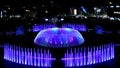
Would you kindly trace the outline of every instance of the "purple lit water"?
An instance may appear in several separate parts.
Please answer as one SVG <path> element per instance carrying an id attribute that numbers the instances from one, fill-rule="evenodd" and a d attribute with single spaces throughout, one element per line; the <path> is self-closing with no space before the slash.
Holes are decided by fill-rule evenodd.
<path id="1" fill-rule="evenodd" d="M 114 44 L 112 43 L 108 43 L 110 44 L 106 44 L 99 46 L 90 47 L 86 48 L 85 47 L 83 48 L 78 49 L 80 48 L 77 49 L 76 48 L 74 49 L 70 49 L 70 51 L 69 53 L 67 49 L 67 51 L 64 56 L 65 57 L 61 59 L 64 61 L 65 65 L 65 67 L 70 67 L 79 66 L 83 66 L 88 65 L 95 64 L 103 62 L 110 60 L 114 58 Z"/>
<path id="2" fill-rule="evenodd" d="M 33 48 L 35 49 L 31 48 L 24 48 L 19 46 L 13 45 L 15 46 L 8 44 L 4 44 L 5 48 L 4 46 L 4 59 L 12 62 L 20 64 L 33 66 L 46 67 L 51 67 L 52 61 L 57 59 L 54 58 L 53 59 L 49 50 L 44 50 L 37 48 L 38 49 Z"/>

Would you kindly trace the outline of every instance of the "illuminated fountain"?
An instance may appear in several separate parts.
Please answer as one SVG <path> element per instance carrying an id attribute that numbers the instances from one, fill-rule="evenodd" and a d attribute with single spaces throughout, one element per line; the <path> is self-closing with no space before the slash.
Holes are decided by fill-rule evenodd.
<path id="1" fill-rule="evenodd" d="M 78 29 L 75 30 L 74 27 L 64 25 L 64 27 L 62 28 L 56 28 L 58 27 L 52 28 L 48 28 L 40 31 L 37 35 L 34 40 L 34 43 L 39 46 L 48 47 L 48 48 L 44 49 L 45 48 L 28 48 L 15 45 L 7 44 L 5 42 L 4 47 L 4 59 L 15 63 L 26 65 L 32 66 L 45 67 L 52 67 L 53 61 L 60 61 L 64 62 L 65 67 L 76 67 L 90 65 L 96 64 L 108 61 L 109 60 L 114 59 L 114 43 L 103 44 L 98 46 L 88 47 L 85 46 L 80 48 L 81 47 L 73 48 L 72 47 L 72 46 L 79 46 L 84 43 L 84 39 L 79 31 L 77 31 Z M 49 47 L 55 48 L 61 48 L 66 47 L 66 49 L 65 53 L 63 52 L 62 51 L 63 55 L 61 58 L 59 57 L 54 56 L 54 54 L 49 48 Z M 59 55 L 59 51 L 58 50 L 56 55 Z M 79 28 L 81 26 L 74 25 Z M 69 48 L 67 50 L 67 47 L 71 47 L 69 50 Z M 82 28 L 84 28 L 83 26 Z M 68 28 L 65 28 L 66 27 Z M 72 28 L 74 29 L 71 29 Z M 84 29 L 83 30 L 84 32 Z M 56 58 L 53 58 L 54 57 Z"/>
<path id="2" fill-rule="evenodd" d="M 51 67 L 52 65 L 52 61 L 56 60 L 54 57 L 53 59 L 51 53 L 49 49 L 45 50 L 46 49 L 33 48 L 29 48 L 21 47 L 16 45 L 4 44 L 5 48 L 4 46 L 4 59 L 9 61 L 12 62 L 20 64 L 32 66 L 47 67 Z"/>
<path id="3" fill-rule="evenodd" d="M 107 44 L 99 46 L 89 47 L 79 48 L 75 49 L 77 48 L 73 49 L 71 48 L 68 52 L 68 49 L 65 54 L 64 53 L 64 57 L 60 60 L 64 60 L 63 61 L 65 65 L 65 67 L 70 67 L 79 66 L 83 66 L 95 64 L 105 62 L 109 60 L 114 59 L 114 43 L 110 43 L 108 44 Z"/>
<path id="4" fill-rule="evenodd" d="M 76 31 L 78 30 L 67 28 L 47 28 L 49 29 L 45 29 L 39 32 L 35 38 L 34 41 L 34 43 L 40 46 L 49 47 L 53 47 L 58 48 L 65 47 L 76 46 L 82 44 L 84 41 L 84 39 L 80 33 L 81 32 Z"/>

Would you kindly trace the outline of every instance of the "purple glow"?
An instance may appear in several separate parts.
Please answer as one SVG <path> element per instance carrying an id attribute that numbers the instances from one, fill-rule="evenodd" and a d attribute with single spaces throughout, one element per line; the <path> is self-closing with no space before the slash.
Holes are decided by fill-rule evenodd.
<path id="1" fill-rule="evenodd" d="M 41 48 L 41 50 L 37 49 L 37 52 L 35 48 L 34 49 L 30 48 L 25 48 L 17 46 L 13 45 L 15 46 L 8 44 L 4 44 L 5 48 L 4 46 L 4 59 L 6 60 L 20 64 L 28 65 L 32 66 L 47 67 L 51 67 L 52 61 L 57 59 L 53 58 L 52 57 L 49 51 L 50 50 L 44 50 L 44 53 Z"/>
<path id="2" fill-rule="evenodd" d="M 66 23 L 68 24 L 63 24 L 62 27 L 65 28 L 72 28 L 77 30 L 80 31 L 86 32 L 86 25 L 84 24 L 74 24 Z"/>
<path id="3" fill-rule="evenodd" d="M 33 25 L 33 32 L 38 32 L 42 30 L 48 28 L 52 28 L 57 26 L 54 24 L 44 24 L 36 25 L 37 24 Z"/>
<path id="4" fill-rule="evenodd" d="M 63 22 L 62 27 L 64 28 L 68 28 L 77 29 L 75 30 L 86 32 L 86 25 L 84 24 L 68 24 L 70 23 L 64 24 Z M 38 32 L 44 29 L 51 28 L 53 28 L 57 26 L 54 24 L 44 24 L 36 25 L 37 24 L 33 25 L 33 32 Z M 64 20 L 63 18 L 62 20 Z"/>
<path id="5" fill-rule="evenodd" d="M 56 48 L 62 47 L 66 47 L 79 45 L 83 43 L 84 41 L 84 39 L 80 33 L 81 32 L 79 32 L 76 30 L 68 28 L 48 28 L 50 29 L 46 29 L 39 32 L 35 38 L 34 41 L 35 44 L 46 47 L 58 47 Z"/>
<path id="6" fill-rule="evenodd" d="M 120 30 L 118 30 L 118 34 L 120 34 Z"/>
<path id="7" fill-rule="evenodd" d="M 10 32 L 6 32 L 6 35 L 12 35 L 16 33 L 12 31 L 11 31 Z"/>
<path id="8" fill-rule="evenodd" d="M 83 61 L 85 66 L 86 64 L 86 48 L 84 46 L 84 54 L 83 52 L 84 56 L 83 60 L 85 61 Z"/>
<path id="9" fill-rule="evenodd" d="M 106 44 L 101 46 L 97 46 L 92 48 L 88 47 L 86 51 L 86 48 L 82 49 L 84 48 L 79 49 L 78 47 L 78 52 L 75 48 L 73 53 L 72 51 L 71 53 L 72 49 L 71 50 L 69 53 L 67 49 L 67 51 L 64 56 L 64 58 L 60 59 L 64 61 L 65 65 L 65 67 L 69 67 L 80 66 L 88 65 L 95 64 L 103 62 L 110 60 L 114 58 L 114 44 L 112 43 L 108 44 Z"/>

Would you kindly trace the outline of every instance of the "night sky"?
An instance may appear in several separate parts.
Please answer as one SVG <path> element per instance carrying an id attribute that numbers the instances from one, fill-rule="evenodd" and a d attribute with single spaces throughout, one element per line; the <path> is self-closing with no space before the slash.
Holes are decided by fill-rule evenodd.
<path id="1" fill-rule="evenodd" d="M 102 7 L 110 5 L 109 4 L 109 2 L 113 2 L 113 4 L 120 3 L 115 0 L 1 0 L 0 1 L 1 1 L 0 4 L 0 5 L 4 7 L 7 6 L 11 6 L 11 8 L 15 8 L 20 11 L 22 9 L 18 9 L 25 6 L 26 7 L 29 9 L 31 9 L 31 7 L 36 6 L 37 10 L 40 10 L 37 12 L 41 12 L 40 15 L 43 14 L 46 9 L 48 10 L 50 14 L 66 13 L 69 13 L 70 7 L 74 7 L 81 8 L 79 7 L 84 6 L 87 10 L 88 11 L 93 11 L 93 7 L 102 6 Z"/>
<path id="2" fill-rule="evenodd" d="M 6 4 L 19 5 L 30 5 L 43 4 L 53 4 L 61 6 L 70 6 L 75 5 L 73 6 L 85 5 L 89 6 L 98 5 L 104 5 L 108 4 L 109 1 L 118 2 L 114 0 L 0 0 L 1 1 L 0 4 L 2 5 L 6 5 L 4 4 L 8 5 Z"/>

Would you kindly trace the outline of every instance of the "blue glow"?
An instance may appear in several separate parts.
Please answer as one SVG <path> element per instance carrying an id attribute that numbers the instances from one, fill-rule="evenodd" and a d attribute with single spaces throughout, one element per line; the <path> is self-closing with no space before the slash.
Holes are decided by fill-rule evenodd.
<path id="1" fill-rule="evenodd" d="M 75 49 L 72 50 L 71 48 L 69 53 L 67 49 L 67 51 L 64 55 L 64 58 L 60 59 L 64 61 L 65 67 L 70 67 L 79 66 L 83 66 L 88 65 L 95 64 L 103 62 L 110 60 L 114 58 L 114 44 L 112 43 L 108 43 L 110 44 L 106 44 L 101 46 L 94 46 L 93 48 L 87 47 L 89 48 L 78 48 L 77 50 Z"/>
<path id="2" fill-rule="evenodd" d="M 59 29 L 57 28 L 52 28 L 53 31 L 57 31 Z"/>
<path id="3" fill-rule="evenodd" d="M 33 66 L 46 67 L 51 67 L 52 61 L 57 59 L 53 58 L 52 59 L 51 52 L 50 54 L 49 50 L 44 50 L 44 52 L 42 52 L 42 49 L 36 48 L 32 49 L 34 48 L 22 48 L 18 46 L 14 45 L 15 46 L 8 44 L 4 44 L 5 48 L 4 46 L 4 59 L 12 62 L 20 64 Z"/>
<path id="4" fill-rule="evenodd" d="M 84 13 L 87 13 L 86 9 L 82 6 L 83 7 L 81 7 Z"/>
<path id="5" fill-rule="evenodd" d="M 120 21 L 120 18 L 118 18 L 118 21 Z"/>
<path id="6" fill-rule="evenodd" d="M 17 26 L 16 29 L 16 35 L 20 35 L 24 34 L 24 27 L 22 26 Z"/>
<path id="7" fill-rule="evenodd" d="M 66 27 L 66 31 L 71 31 L 71 29 L 67 28 Z"/>
<path id="8" fill-rule="evenodd" d="M 103 34 L 103 27 L 98 25 L 96 25 L 95 31 L 96 29 L 96 34 Z"/>
<path id="9" fill-rule="evenodd" d="M 57 48 L 62 47 L 77 46 L 83 43 L 84 41 L 84 39 L 80 33 L 81 32 L 79 32 L 76 30 L 68 28 L 48 28 L 50 29 L 41 30 L 37 35 L 34 40 L 34 43 L 41 46 L 50 47 L 59 47 Z"/>

